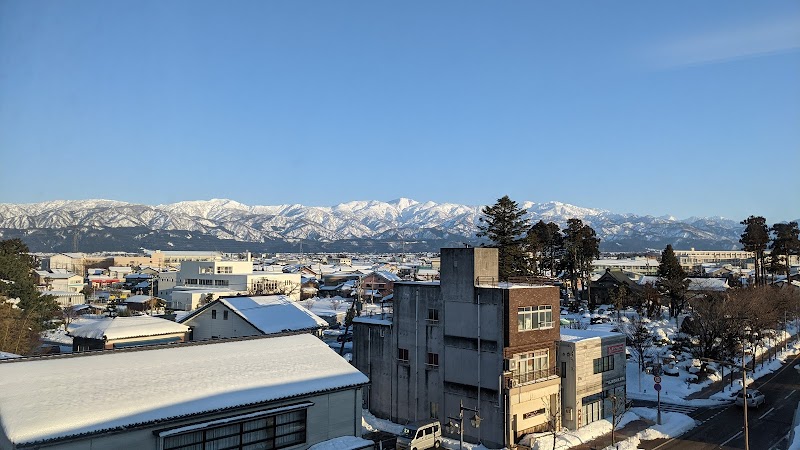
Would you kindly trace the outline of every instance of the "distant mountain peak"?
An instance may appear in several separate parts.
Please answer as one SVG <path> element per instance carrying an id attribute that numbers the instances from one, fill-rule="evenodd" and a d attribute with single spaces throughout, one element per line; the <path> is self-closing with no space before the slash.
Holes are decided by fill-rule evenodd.
<path id="1" fill-rule="evenodd" d="M 428 251 L 437 251 L 436 246 L 461 245 L 465 242 L 480 243 L 475 235 L 483 207 L 399 198 L 387 202 L 374 200 L 351 201 L 328 207 L 293 204 L 266 206 L 249 206 L 233 200 L 215 198 L 152 206 L 108 200 L 51 201 L 33 204 L 0 204 L 0 238 L 21 230 L 43 230 L 53 241 L 47 245 L 60 248 L 73 242 L 61 230 L 84 228 L 112 230 L 91 238 L 100 245 L 105 236 L 114 234 L 113 230 L 137 228 L 135 248 L 149 245 L 146 239 L 159 233 L 166 233 L 175 250 L 187 245 L 201 245 L 203 236 L 228 242 L 255 243 L 249 249 L 282 243 L 294 245 L 302 239 L 306 249 L 316 245 L 338 251 L 337 243 L 347 243 L 348 248 L 357 248 L 360 242 L 374 249 L 377 241 L 384 248 L 406 248 L 409 242 Z M 668 215 L 656 217 L 614 213 L 606 210 L 581 207 L 557 201 L 538 203 L 527 201 L 518 204 L 527 210 L 527 217 L 534 223 L 540 220 L 556 222 L 563 228 L 569 218 L 579 218 L 594 228 L 601 240 L 601 247 L 617 251 L 638 251 L 672 245 L 677 248 L 737 249 L 742 226 L 738 222 L 720 218 L 694 218 L 682 221 Z M 188 235 L 192 236 L 191 242 L 181 239 Z"/>

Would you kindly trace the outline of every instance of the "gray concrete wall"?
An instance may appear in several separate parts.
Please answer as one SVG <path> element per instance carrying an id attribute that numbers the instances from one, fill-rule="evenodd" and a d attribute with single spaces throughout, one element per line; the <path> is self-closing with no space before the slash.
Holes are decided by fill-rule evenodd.
<path id="1" fill-rule="evenodd" d="M 393 412 L 395 403 L 397 360 L 397 351 L 396 340 L 393 333 L 394 327 L 390 325 L 354 322 L 353 327 L 353 365 L 370 379 L 370 385 L 364 388 L 363 397 L 364 407 L 377 417 L 387 419 L 394 418 Z"/>

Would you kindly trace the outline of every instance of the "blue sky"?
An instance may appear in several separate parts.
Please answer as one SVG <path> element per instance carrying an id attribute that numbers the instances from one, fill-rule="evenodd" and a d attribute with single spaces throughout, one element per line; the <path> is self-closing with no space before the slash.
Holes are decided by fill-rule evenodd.
<path id="1" fill-rule="evenodd" d="M 797 1 L 551 2 L 513 1 L 502 2 L 156 1 L 0 1 L 0 203 L 26 203 L 60 199 L 104 198 L 150 204 L 226 197 L 250 205 L 296 203 L 324 206 L 352 200 L 410 198 L 422 201 L 487 204 L 506 194 L 516 201 L 560 201 L 581 206 L 652 215 L 746 217 L 751 214 L 766 216 L 769 223 L 800 218 L 800 5 Z"/>

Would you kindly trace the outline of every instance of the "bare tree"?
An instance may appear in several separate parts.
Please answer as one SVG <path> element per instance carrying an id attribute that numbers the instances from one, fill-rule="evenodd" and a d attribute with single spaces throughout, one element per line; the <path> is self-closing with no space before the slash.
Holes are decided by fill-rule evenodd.
<path id="1" fill-rule="evenodd" d="M 342 304 L 342 300 L 339 298 L 335 298 L 331 300 L 330 301 L 331 308 L 335 311 L 338 311 Z"/>
<path id="2" fill-rule="evenodd" d="M 67 330 L 68 326 L 79 317 L 76 309 L 71 306 L 67 307 L 61 308 L 61 317 L 63 321 L 64 325 L 64 329 Z"/>
<path id="3" fill-rule="evenodd" d="M 610 398 L 612 405 L 612 419 L 611 442 L 612 447 L 616 443 L 615 436 L 615 431 L 621 423 L 622 420 L 626 412 L 630 410 L 632 406 L 632 402 L 627 400 L 626 396 L 623 394 L 612 394 Z"/>
<path id="4" fill-rule="evenodd" d="M 651 347 L 653 343 L 653 335 L 645 326 L 644 320 L 639 314 L 630 319 L 629 323 L 620 324 L 620 331 L 625 335 L 632 357 L 639 367 L 639 391 L 641 391 L 641 375 L 645 369 L 645 361 L 646 353 Z"/>

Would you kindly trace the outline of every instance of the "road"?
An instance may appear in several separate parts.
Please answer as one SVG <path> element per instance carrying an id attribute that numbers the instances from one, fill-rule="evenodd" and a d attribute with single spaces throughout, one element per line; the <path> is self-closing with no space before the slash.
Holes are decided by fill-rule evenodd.
<path id="1" fill-rule="evenodd" d="M 800 361 L 800 356 L 796 356 L 785 363 L 779 371 L 759 379 L 749 387 L 758 389 L 766 395 L 767 403 L 758 409 L 748 408 L 749 438 L 749 449 L 754 450 L 785 450 L 788 446 L 788 436 L 796 409 L 800 400 L 800 373 L 795 367 Z M 700 408 L 689 412 L 689 416 L 702 423 L 682 436 L 666 440 L 643 441 L 639 447 L 648 450 L 669 450 L 744 449 L 743 412 L 741 408 L 732 404 L 724 407 L 708 408 Z"/>

